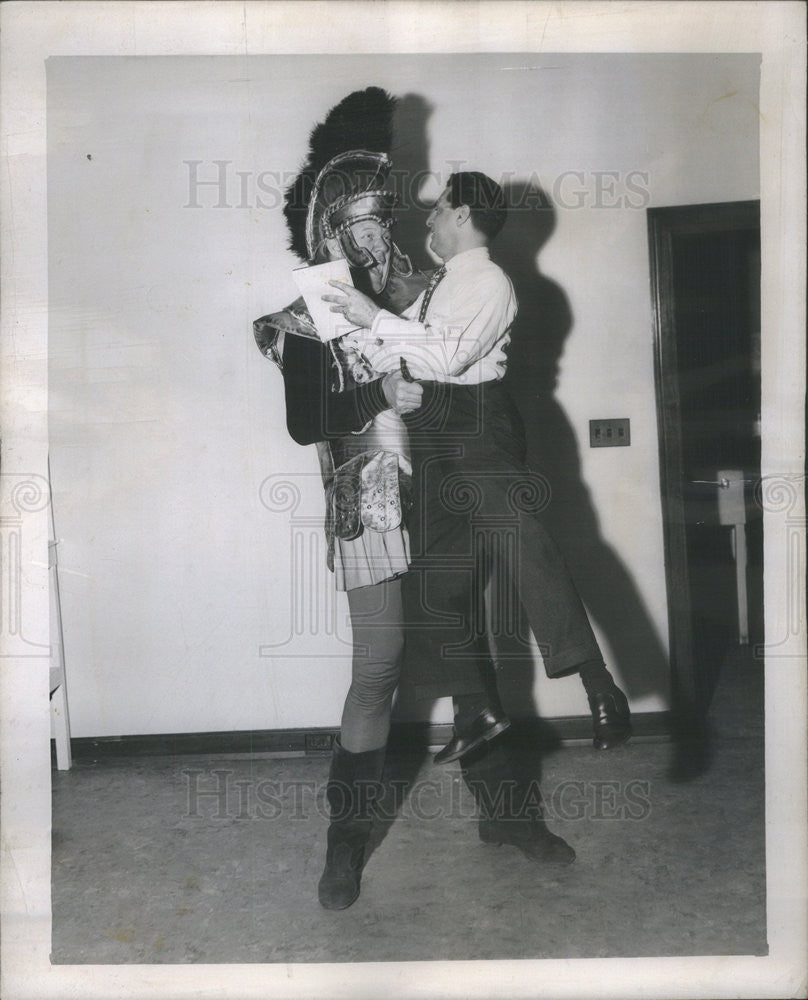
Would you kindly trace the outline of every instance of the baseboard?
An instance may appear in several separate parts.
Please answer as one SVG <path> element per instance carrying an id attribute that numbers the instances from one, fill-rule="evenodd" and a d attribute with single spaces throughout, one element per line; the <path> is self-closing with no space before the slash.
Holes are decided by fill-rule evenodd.
<path id="1" fill-rule="evenodd" d="M 78 761 L 131 757 L 239 754 L 320 755 L 329 753 L 338 728 L 316 728 L 249 731 L 130 735 L 110 737 L 84 737 L 71 739 L 72 757 Z M 592 740 L 592 721 L 589 715 L 554 719 L 530 719 L 514 720 L 511 737 L 540 743 L 549 748 L 586 743 Z M 414 752 L 444 745 L 451 737 L 452 728 L 450 724 L 403 722 L 393 724 L 389 746 L 391 752 Z M 634 741 L 664 741 L 671 738 L 672 728 L 670 712 L 652 712 L 632 715 Z"/>

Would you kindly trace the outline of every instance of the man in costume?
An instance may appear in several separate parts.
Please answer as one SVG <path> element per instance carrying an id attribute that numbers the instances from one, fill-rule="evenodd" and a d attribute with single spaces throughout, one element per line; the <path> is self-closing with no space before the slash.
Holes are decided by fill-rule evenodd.
<path id="1" fill-rule="evenodd" d="M 410 461 L 406 430 L 399 415 L 421 403 L 422 387 L 407 383 L 399 373 L 379 376 L 344 338 L 322 342 L 302 298 L 284 309 L 255 321 L 254 332 L 259 348 L 283 373 L 288 431 L 299 445 L 316 444 L 326 493 L 327 559 L 339 589 L 347 592 L 353 635 L 352 679 L 342 712 L 340 735 L 334 746 L 327 791 L 331 814 L 325 869 L 318 885 L 319 900 L 326 909 L 344 909 L 358 897 L 365 849 L 371 830 L 373 796 L 378 794 L 403 643 L 402 575 L 409 569 L 409 539 L 407 525 Z M 428 278 L 413 269 L 392 241 L 390 231 L 395 194 L 385 186 L 391 165 L 387 154 L 391 141 L 393 99 L 376 87 L 347 96 L 311 134 L 309 159 L 286 194 L 285 214 L 291 234 L 291 249 L 310 265 L 345 257 L 350 264 L 353 280 L 375 294 L 394 312 L 404 309 L 424 288 Z"/>

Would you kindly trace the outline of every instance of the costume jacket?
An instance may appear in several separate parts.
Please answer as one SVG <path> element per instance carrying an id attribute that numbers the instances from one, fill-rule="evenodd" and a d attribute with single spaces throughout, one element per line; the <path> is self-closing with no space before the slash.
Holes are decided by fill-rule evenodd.
<path id="1" fill-rule="evenodd" d="M 341 338 L 323 344 L 302 298 L 282 310 L 254 321 L 254 335 L 260 351 L 280 368 L 284 378 L 287 425 L 291 437 L 299 444 L 316 444 L 326 495 L 326 534 L 329 546 L 328 565 L 333 570 L 334 538 L 353 539 L 364 530 L 387 531 L 400 527 L 411 507 L 411 475 L 406 434 L 402 423 L 398 435 L 378 426 L 377 416 L 389 409 L 380 374 L 374 371 L 364 356 Z M 418 270 L 409 276 L 391 275 L 384 301 L 388 309 L 404 310 L 426 286 L 430 276 Z"/>

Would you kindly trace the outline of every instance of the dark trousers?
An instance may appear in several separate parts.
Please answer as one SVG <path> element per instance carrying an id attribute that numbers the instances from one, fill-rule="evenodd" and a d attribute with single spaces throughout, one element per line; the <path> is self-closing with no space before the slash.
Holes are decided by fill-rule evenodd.
<path id="1" fill-rule="evenodd" d="M 484 691 L 487 651 L 486 633 L 514 635 L 523 611 L 541 651 L 548 677 L 571 671 L 585 662 L 602 658 L 584 608 L 559 549 L 542 523 L 541 511 L 551 499 L 551 486 L 528 470 L 524 462 L 524 432 L 518 412 L 501 383 L 489 382 L 475 387 L 425 382 L 422 407 L 406 419 L 413 455 L 414 512 L 411 518 L 412 570 L 404 577 L 404 603 L 408 632 L 408 678 L 425 698 Z"/>

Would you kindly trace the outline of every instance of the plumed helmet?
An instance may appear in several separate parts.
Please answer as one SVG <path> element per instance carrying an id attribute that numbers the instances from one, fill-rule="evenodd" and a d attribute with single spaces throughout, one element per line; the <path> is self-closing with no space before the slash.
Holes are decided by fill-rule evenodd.
<path id="1" fill-rule="evenodd" d="M 331 110 L 323 123 L 317 125 L 311 133 L 309 155 L 300 173 L 286 191 L 284 213 L 291 233 L 290 248 L 303 260 L 317 262 L 325 258 L 325 239 L 337 239 L 350 263 L 357 267 L 368 267 L 373 261 L 367 251 L 357 246 L 350 233 L 350 225 L 365 219 L 372 219 L 389 228 L 392 224 L 397 195 L 386 184 L 392 165 L 389 155 L 392 139 L 392 121 L 396 100 L 379 87 L 371 87 L 350 94 Z"/>

